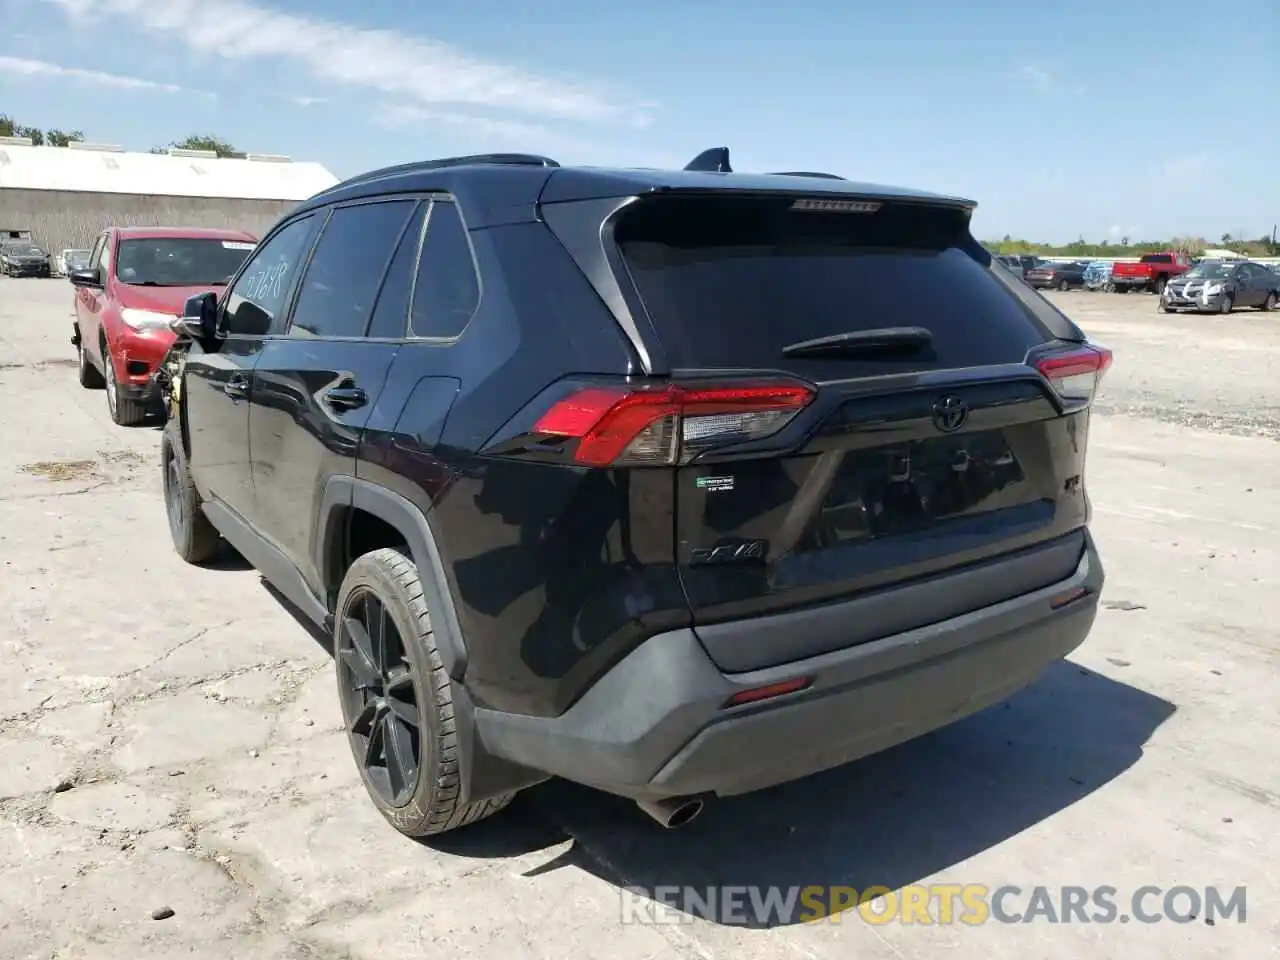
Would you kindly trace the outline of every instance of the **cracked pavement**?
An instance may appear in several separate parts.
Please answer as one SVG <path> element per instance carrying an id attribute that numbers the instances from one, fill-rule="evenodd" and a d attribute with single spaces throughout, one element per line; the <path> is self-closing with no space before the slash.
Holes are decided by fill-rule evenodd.
<path id="1" fill-rule="evenodd" d="M 102 393 L 77 386 L 70 337 L 71 292 L 65 281 L 0 280 L 0 597 L 6 610 L 0 695 L 0 956 L 10 960 L 156 960 L 180 957 L 287 960 L 392 957 L 596 958 L 933 957 L 944 949 L 986 960 L 1278 957 L 1280 874 L 1280 600 L 1274 590 L 1280 528 L 1279 319 L 1245 311 L 1229 318 L 1157 317 L 1150 297 L 1074 293 L 1053 297 L 1117 354 L 1092 431 L 1089 481 L 1108 584 L 1095 632 L 1080 652 L 1015 699 L 929 737 L 807 781 L 713 805 L 687 830 L 665 833 L 624 802 L 560 782 L 530 790 L 493 820 L 423 845 L 400 838 L 367 802 L 345 743 L 326 649 L 233 554 L 204 570 L 185 566 L 171 551 L 160 494 L 157 430 L 112 426 Z M 621 886 L 740 884 L 890 886 L 939 881 L 996 885 L 1248 885 L 1247 924 L 875 926 L 861 920 L 747 929 L 686 915 L 678 925 L 622 924 Z"/>

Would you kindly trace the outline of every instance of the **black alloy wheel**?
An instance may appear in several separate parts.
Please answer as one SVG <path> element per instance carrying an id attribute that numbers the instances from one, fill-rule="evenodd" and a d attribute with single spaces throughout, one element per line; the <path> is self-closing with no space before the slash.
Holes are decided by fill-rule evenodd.
<path id="1" fill-rule="evenodd" d="M 387 806 L 403 807 L 415 794 L 420 776 L 422 739 L 413 666 L 398 628 L 380 597 L 366 586 L 351 592 L 337 629 L 339 685 L 353 751 L 367 783 Z"/>

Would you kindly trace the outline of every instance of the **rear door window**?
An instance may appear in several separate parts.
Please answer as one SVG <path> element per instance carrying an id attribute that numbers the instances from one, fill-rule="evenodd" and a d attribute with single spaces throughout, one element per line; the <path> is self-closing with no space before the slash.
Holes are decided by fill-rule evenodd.
<path id="1" fill-rule="evenodd" d="M 355 204 L 335 210 L 321 233 L 315 252 L 306 269 L 288 332 L 290 337 L 364 337 L 384 275 L 407 223 L 417 204 L 414 199 Z"/>
<path id="2" fill-rule="evenodd" d="M 792 209 L 793 198 L 676 197 L 641 201 L 618 225 L 614 237 L 672 368 L 781 368 L 822 379 L 926 368 L 963 367 L 1024 360 L 1027 350 L 1047 339 L 1052 308 L 1041 297 L 992 267 L 990 258 L 972 238 L 964 211 L 936 206 L 885 203 L 876 213 L 813 212 Z M 877 359 L 785 359 L 782 348 L 796 342 L 848 332 L 914 325 L 931 331 L 932 346 L 913 355 Z"/>

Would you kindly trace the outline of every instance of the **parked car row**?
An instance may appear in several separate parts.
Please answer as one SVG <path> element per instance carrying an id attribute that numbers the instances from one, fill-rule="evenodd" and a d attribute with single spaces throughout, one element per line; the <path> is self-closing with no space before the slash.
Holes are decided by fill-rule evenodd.
<path id="1" fill-rule="evenodd" d="M 1052 261 L 1029 255 L 1002 255 L 995 258 L 1030 285 L 1040 289 L 1082 289 L 1124 293 L 1135 291 L 1153 292 L 1159 296 L 1158 310 L 1168 313 L 1185 311 L 1228 313 L 1238 307 L 1255 307 L 1264 311 L 1275 309 L 1280 298 L 1280 269 L 1244 259 L 1225 260 L 1193 258 L 1180 250 L 1143 254 L 1137 262 L 1087 261 Z"/>

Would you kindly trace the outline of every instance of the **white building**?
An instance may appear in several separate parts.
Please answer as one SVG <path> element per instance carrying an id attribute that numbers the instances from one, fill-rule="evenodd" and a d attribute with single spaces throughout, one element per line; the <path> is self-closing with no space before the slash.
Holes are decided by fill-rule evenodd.
<path id="1" fill-rule="evenodd" d="M 220 227 L 244 230 L 260 237 L 278 218 L 301 201 L 339 181 L 319 163 L 294 162 L 287 157 L 249 154 L 245 159 L 220 158 L 207 151 L 170 150 L 167 154 L 133 153 L 111 145 L 75 144 L 68 147 L 32 146 L 28 139 L 0 137 L 0 238 L 24 235 L 51 253 L 66 248 L 89 248 L 97 234 L 106 226 L 159 226 Z"/>

